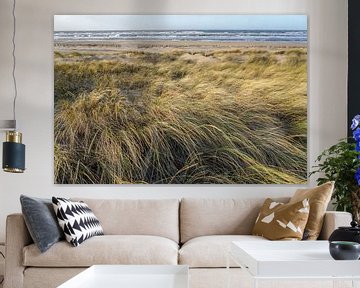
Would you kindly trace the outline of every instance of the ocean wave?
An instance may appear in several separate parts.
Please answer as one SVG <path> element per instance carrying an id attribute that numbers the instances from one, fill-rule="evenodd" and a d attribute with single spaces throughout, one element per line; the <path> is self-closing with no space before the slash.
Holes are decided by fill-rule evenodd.
<path id="1" fill-rule="evenodd" d="M 307 42 L 307 31 L 298 30 L 294 31 L 284 30 L 209 30 L 202 31 L 188 30 L 175 30 L 171 31 L 168 30 L 164 31 L 54 31 L 54 39 L 57 40 L 79 41 L 84 40 L 147 40 L 160 40 L 183 41 L 213 41 L 228 42 L 232 41 L 237 42 L 265 42 L 269 41 L 274 42 L 278 41 L 285 42 Z"/>

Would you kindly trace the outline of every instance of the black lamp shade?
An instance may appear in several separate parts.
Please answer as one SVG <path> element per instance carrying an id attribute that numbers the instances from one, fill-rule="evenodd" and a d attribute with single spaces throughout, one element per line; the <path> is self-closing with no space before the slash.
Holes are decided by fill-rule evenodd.
<path id="1" fill-rule="evenodd" d="M 25 145 L 21 143 L 13 142 L 3 142 L 3 167 L 4 171 L 9 172 L 16 173 L 20 173 L 24 172 L 25 168 Z"/>

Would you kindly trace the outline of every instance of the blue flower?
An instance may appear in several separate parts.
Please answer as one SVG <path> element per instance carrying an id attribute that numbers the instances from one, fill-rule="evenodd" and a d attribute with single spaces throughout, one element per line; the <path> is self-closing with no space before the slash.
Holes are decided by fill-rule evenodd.
<path id="1" fill-rule="evenodd" d="M 360 115 L 356 115 L 352 120 L 352 122 L 351 129 L 354 130 L 359 126 L 360 122 Z"/>
<path id="2" fill-rule="evenodd" d="M 353 131 L 353 138 L 355 139 L 356 143 L 355 150 L 358 152 L 360 152 L 360 115 L 356 115 L 352 120 L 352 123 L 351 128 Z M 360 166 L 355 173 L 355 178 L 359 186 L 360 186 Z M 358 155 L 357 157 L 359 161 L 360 159 L 360 155 Z"/>
<path id="3" fill-rule="evenodd" d="M 357 180 L 359 187 L 360 185 L 360 167 L 359 167 L 355 174 L 355 179 Z"/>
<path id="4" fill-rule="evenodd" d="M 353 131 L 353 136 L 355 140 L 355 141 L 359 142 L 360 140 L 360 128 L 357 128 L 357 129 Z"/>

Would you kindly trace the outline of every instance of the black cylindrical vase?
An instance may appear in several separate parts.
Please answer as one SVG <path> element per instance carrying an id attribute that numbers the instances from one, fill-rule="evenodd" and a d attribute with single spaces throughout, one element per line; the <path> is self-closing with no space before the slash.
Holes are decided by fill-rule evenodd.
<path id="1" fill-rule="evenodd" d="M 23 173 L 25 169 L 25 145 L 21 143 L 22 141 L 22 133 L 15 131 L 9 131 L 6 135 L 6 142 L 3 143 L 3 170 L 7 172 L 14 173 Z"/>

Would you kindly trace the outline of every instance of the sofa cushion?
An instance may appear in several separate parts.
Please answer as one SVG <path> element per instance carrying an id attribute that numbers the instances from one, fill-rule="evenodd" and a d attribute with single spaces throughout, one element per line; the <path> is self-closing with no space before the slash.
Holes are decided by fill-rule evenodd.
<path id="1" fill-rule="evenodd" d="M 288 203 L 286 204 L 267 198 L 264 203 L 260 211 L 252 232 L 253 235 L 262 236 L 270 240 L 301 240 L 303 236 L 305 227 L 309 216 L 309 212 L 310 208 L 308 198 L 295 203 Z"/>
<path id="2" fill-rule="evenodd" d="M 163 237 L 155 236 L 127 235 L 106 235 L 102 236 L 96 236 L 86 241 L 81 245 L 75 248 L 72 245 L 65 241 L 58 242 L 50 249 L 42 255 L 34 244 L 24 247 L 23 254 L 23 261 L 25 266 L 46 267 L 86 267 L 97 264 L 140 264 L 144 265 L 153 264 L 165 264 L 176 265 L 178 261 L 178 244 L 171 240 Z"/>
<path id="3" fill-rule="evenodd" d="M 79 201 L 71 201 L 67 199 L 63 198 L 56 197 L 52 197 L 53 206 L 60 226 L 64 232 L 66 240 L 74 246 L 78 246 L 88 239 L 95 236 L 103 235 L 103 230 L 101 226 L 99 221 L 91 210 L 86 203 Z"/>
<path id="4" fill-rule="evenodd" d="M 75 198 L 74 200 L 80 200 L 85 202 L 93 212 L 99 220 L 102 226 L 105 235 L 151 235 L 165 237 L 179 243 L 179 199 L 142 199 L 138 200 L 120 199 L 85 199 Z"/>
<path id="5" fill-rule="evenodd" d="M 228 251 L 230 250 L 230 246 L 232 241 L 269 241 L 262 237 L 247 235 L 215 235 L 213 236 L 203 236 L 191 239 L 191 240 L 185 243 L 179 251 L 179 264 L 197 268 L 204 268 L 208 267 L 217 268 L 226 267 Z M 230 267 L 240 267 L 234 261 L 230 261 Z"/>
<path id="6" fill-rule="evenodd" d="M 23 216 L 27 227 L 30 234 L 34 242 L 38 247 L 41 252 L 45 252 L 53 245 L 57 242 L 64 238 L 64 234 L 58 223 L 53 207 L 51 199 L 43 199 L 21 195 L 20 200 Z"/>
<path id="7" fill-rule="evenodd" d="M 258 199 L 204 199 L 186 198 L 181 200 L 180 213 L 180 220 L 181 242 L 184 243 L 189 240 L 196 237 L 210 235 L 250 235 L 262 203 L 263 205 L 264 198 Z M 278 201 L 287 202 L 288 198 L 283 198 L 281 199 L 277 199 Z"/>
<path id="8" fill-rule="evenodd" d="M 334 183 L 336 183 L 332 181 L 323 184 L 314 188 L 306 189 L 298 189 L 290 200 L 290 203 L 294 203 L 305 199 L 309 199 L 310 207 L 310 211 L 308 221 L 305 228 L 306 236 L 304 240 L 315 240 L 319 237 L 323 224 L 324 216 L 331 198 L 334 188 Z"/>

